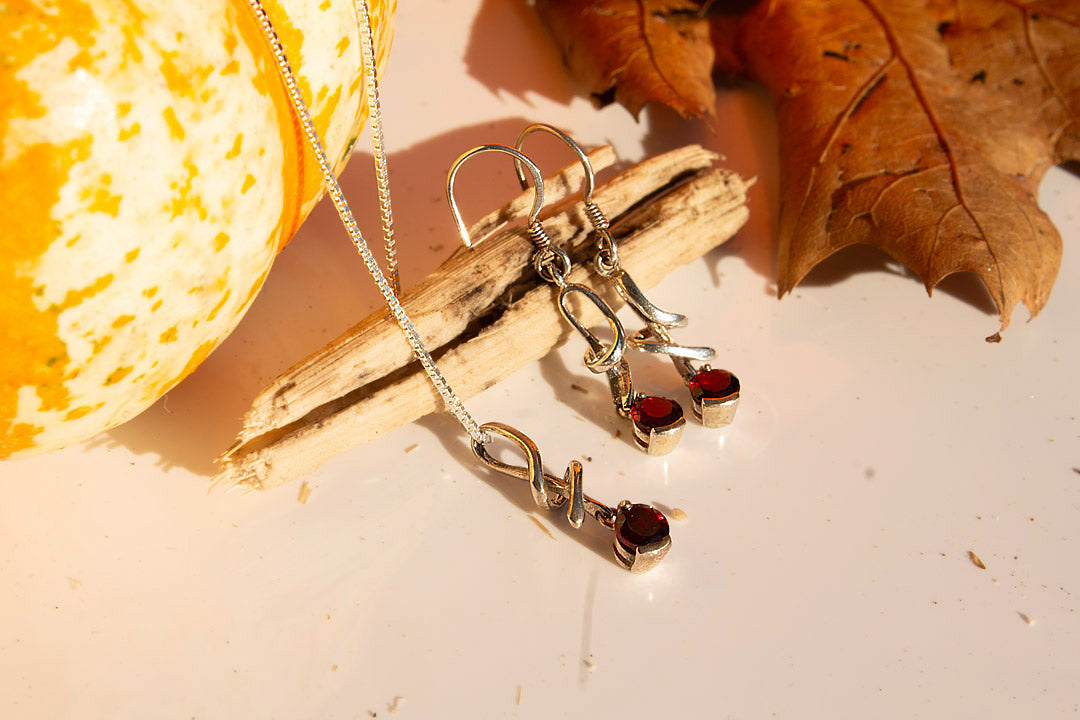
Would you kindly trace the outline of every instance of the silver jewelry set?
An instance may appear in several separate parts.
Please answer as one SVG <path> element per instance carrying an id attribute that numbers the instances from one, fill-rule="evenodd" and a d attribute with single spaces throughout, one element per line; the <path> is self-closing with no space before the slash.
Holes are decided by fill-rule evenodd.
<path id="1" fill-rule="evenodd" d="M 663 455 L 675 449 L 686 423 L 681 406 L 675 400 L 636 392 L 625 352 L 627 345 L 640 351 L 668 356 L 688 388 L 695 417 L 706 427 L 719 427 L 732 421 L 739 401 L 739 381 L 733 374 L 694 362 L 707 361 L 716 355 L 710 347 L 676 345 L 670 332 L 687 324 L 685 316 L 663 310 L 652 303 L 621 265 L 608 219 L 592 200 L 595 178 L 588 156 L 572 138 L 549 124 L 533 124 L 522 131 L 513 147 L 494 144 L 478 146 L 461 155 L 449 170 L 446 187 L 451 214 L 466 247 L 473 246 L 454 196 L 454 181 L 464 162 L 481 153 L 496 152 L 511 156 L 523 190 L 529 187 L 526 169 L 532 180 L 534 200 L 526 231 L 535 248 L 531 263 L 541 278 L 559 288 L 557 306 L 564 319 L 588 343 L 583 363 L 590 372 L 607 376 L 616 413 L 632 422 L 635 443 L 650 455 Z M 384 275 L 357 226 L 332 169 L 278 37 L 259 0 L 247 0 L 273 52 L 292 108 L 303 126 L 305 139 L 314 151 L 329 194 L 350 237 L 423 368 L 457 420 L 470 436 L 475 456 L 494 471 L 528 482 L 535 504 L 546 510 L 565 510 L 570 526 L 579 529 L 587 515 L 614 532 L 613 551 L 618 563 L 633 573 L 650 570 L 665 556 L 672 545 L 667 518 L 652 506 L 624 501 L 612 508 L 584 494 L 582 463 L 571 459 L 561 479 L 544 471 L 539 449 L 526 434 L 502 422 L 477 423 L 435 364 L 400 303 L 378 93 L 370 15 L 365 1 L 358 2 L 364 77 L 368 94 L 389 278 Z M 559 137 L 576 155 L 585 169 L 584 211 L 591 224 L 596 244 L 594 267 L 644 323 L 643 329 L 629 337 L 613 309 L 588 286 L 567 280 L 572 266 L 569 254 L 554 243 L 538 219 L 544 203 L 543 177 L 538 167 L 521 149 L 525 140 L 536 131 Z M 574 297 L 592 304 L 609 325 L 612 339 L 606 344 L 582 322 L 575 310 Z M 511 465 L 496 458 L 488 449 L 496 436 L 509 441 L 524 457 L 524 465 Z"/>

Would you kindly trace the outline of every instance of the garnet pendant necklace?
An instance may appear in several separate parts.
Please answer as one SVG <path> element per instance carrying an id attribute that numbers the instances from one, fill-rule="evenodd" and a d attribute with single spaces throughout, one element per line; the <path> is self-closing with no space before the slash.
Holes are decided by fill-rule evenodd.
<path id="1" fill-rule="evenodd" d="M 391 281 L 384 275 L 361 233 L 332 169 L 280 40 L 260 0 L 247 1 L 273 54 L 293 112 L 301 124 L 306 142 L 315 154 L 326 188 L 351 240 L 355 246 L 387 305 L 429 378 L 452 414 L 470 437 L 475 455 L 489 467 L 503 474 L 527 481 L 536 504 L 543 509 L 565 509 L 571 527 L 579 528 L 586 514 L 613 532 L 613 551 L 616 562 L 632 572 L 643 572 L 655 566 L 669 550 L 671 543 L 666 517 L 650 506 L 624 501 L 613 508 L 591 498 L 583 493 L 581 462 L 571 460 L 562 479 L 545 473 L 538 448 L 528 436 L 511 426 L 492 422 L 481 425 L 473 418 L 441 372 L 421 340 L 399 299 L 392 233 L 392 219 L 374 52 L 373 32 L 367 0 L 357 0 L 365 88 L 368 98 L 380 204 Z M 521 466 L 505 463 L 491 455 L 488 448 L 497 436 L 507 440 L 522 452 L 526 463 Z M 530 223 L 535 222 L 543 201 L 543 183 L 538 168 L 522 154 L 534 175 L 536 199 Z"/>

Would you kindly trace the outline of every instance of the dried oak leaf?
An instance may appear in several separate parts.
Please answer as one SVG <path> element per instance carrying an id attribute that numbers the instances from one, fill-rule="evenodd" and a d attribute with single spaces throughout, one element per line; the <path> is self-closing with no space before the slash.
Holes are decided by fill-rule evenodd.
<path id="1" fill-rule="evenodd" d="M 1038 183 L 1049 166 L 1080 157 L 1080 0 L 905 0 L 721 0 L 701 3 L 711 13 L 717 68 L 760 80 L 773 94 L 780 130 L 782 208 L 779 233 L 778 284 L 781 295 L 791 290 L 816 264 L 841 248 L 860 243 L 876 246 L 918 273 L 929 291 L 949 274 L 967 271 L 979 276 L 991 292 L 1004 330 L 1018 301 L 1034 316 L 1044 306 L 1060 265 L 1061 238 L 1034 198 Z M 646 99 L 664 102 L 688 115 L 682 92 L 667 100 L 653 77 L 618 71 L 643 56 L 653 68 L 676 68 L 681 88 L 706 82 L 709 76 L 691 39 L 700 37 L 700 24 L 687 3 L 583 2 L 576 0 L 546 0 L 538 3 L 573 72 L 598 93 L 616 82 L 615 98 L 636 113 Z M 681 42 L 658 43 L 649 31 L 666 9 L 679 15 Z"/>
<path id="2" fill-rule="evenodd" d="M 711 79 L 714 57 L 708 22 L 699 16 L 699 4 L 688 0 L 537 0 L 536 8 L 562 51 L 564 60 L 575 76 L 585 85 L 601 105 L 616 100 L 636 116 L 647 102 L 658 102 L 670 106 L 685 117 L 696 116 L 712 117 L 715 104 L 715 89 Z"/>
<path id="3" fill-rule="evenodd" d="M 1044 306 L 1060 265 L 1061 238 L 1034 198 L 1038 183 L 1049 166 L 1080 156 L 1080 3 L 1075 0 L 994 0 L 887 2 L 880 0 L 773 0 L 759 3 L 735 21 L 719 20 L 714 24 L 716 42 L 728 50 L 720 56 L 741 61 L 741 70 L 769 87 L 778 111 L 782 173 L 778 282 L 781 295 L 794 287 L 816 264 L 839 249 L 859 242 L 877 246 L 919 274 L 929 291 L 948 274 L 974 272 L 991 291 L 1004 330 L 1018 301 L 1034 316 Z"/>

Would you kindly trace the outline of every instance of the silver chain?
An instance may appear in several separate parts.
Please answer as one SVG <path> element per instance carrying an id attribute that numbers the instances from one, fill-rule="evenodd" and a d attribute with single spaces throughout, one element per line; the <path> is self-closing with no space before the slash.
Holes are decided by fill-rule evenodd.
<path id="1" fill-rule="evenodd" d="M 487 443 L 488 437 L 454 392 L 427 350 L 400 302 L 393 287 L 381 270 L 361 233 L 342 191 L 310 116 L 279 38 L 259 0 L 247 0 L 272 50 L 291 105 L 302 125 L 306 139 L 315 154 L 329 194 L 348 234 L 414 353 L 451 412 L 475 442 Z M 386 172 L 380 107 L 374 58 L 372 30 L 367 0 L 357 0 L 361 15 L 360 30 L 362 37 L 361 45 L 366 48 L 363 72 L 369 100 L 369 114 L 379 187 L 379 196 L 384 233 L 392 226 L 388 179 Z M 389 252 L 388 265 L 396 276 L 396 263 Z M 392 247 L 392 235 L 386 235 L 388 247 Z"/>
<path id="2" fill-rule="evenodd" d="M 386 159 L 375 49 L 371 18 L 367 0 L 355 4 L 359 15 L 359 30 L 361 38 L 361 52 L 365 82 L 365 92 L 368 102 L 368 112 L 382 226 L 387 274 L 395 296 L 400 296 L 401 288 L 396 251 L 387 164 Z"/>

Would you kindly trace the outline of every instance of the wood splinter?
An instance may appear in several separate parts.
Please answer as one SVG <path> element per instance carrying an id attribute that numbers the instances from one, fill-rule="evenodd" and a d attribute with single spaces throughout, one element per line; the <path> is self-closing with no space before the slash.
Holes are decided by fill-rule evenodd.
<path id="1" fill-rule="evenodd" d="M 445 407 L 386 308 L 380 308 L 335 340 L 285 372 L 260 393 L 247 413 L 236 443 L 218 459 L 221 467 L 215 485 L 269 489 L 310 473 L 333 456 Z M 500 381 L 530 361 L 538 359 L 570 335 L 556 307 L 556 289 L 539 279 L 529 262 L 533 249 L 522 228 L 507 225 L 527 213 L 533 197 L 529 190 L 472 226 L 470 236 L 481 241 L 473 250 L 457 252 L 401 299 L 419 334 L 459 396 L 464 400 Z M 622 265 L 647 290 L 671 271 L 730 239 L 747 220 L 746 191 L 752 183 L 729 171 L 711 168 L 718 157 L 698 146 L 688 146 L 649 159 L 622 172 L 596 188 L 593 199 L 610 217 Z M 567 200 L 581 184 L 581 165 L 573 163 L 545 182 L 550 205 L 563 202 L 541 220 L 555 244 L 569 251 L 576 265 L 567 280 L 590 286 L 616 309 L 622 302 L 595 273 L 590 260 L 595 251 L 581 204 Z M 615 156 L 607 146 L 588 154 L 596 171 L 612 165 Z M 600 322 L 599 313 L 586 307 L 585 322 Z"/>

